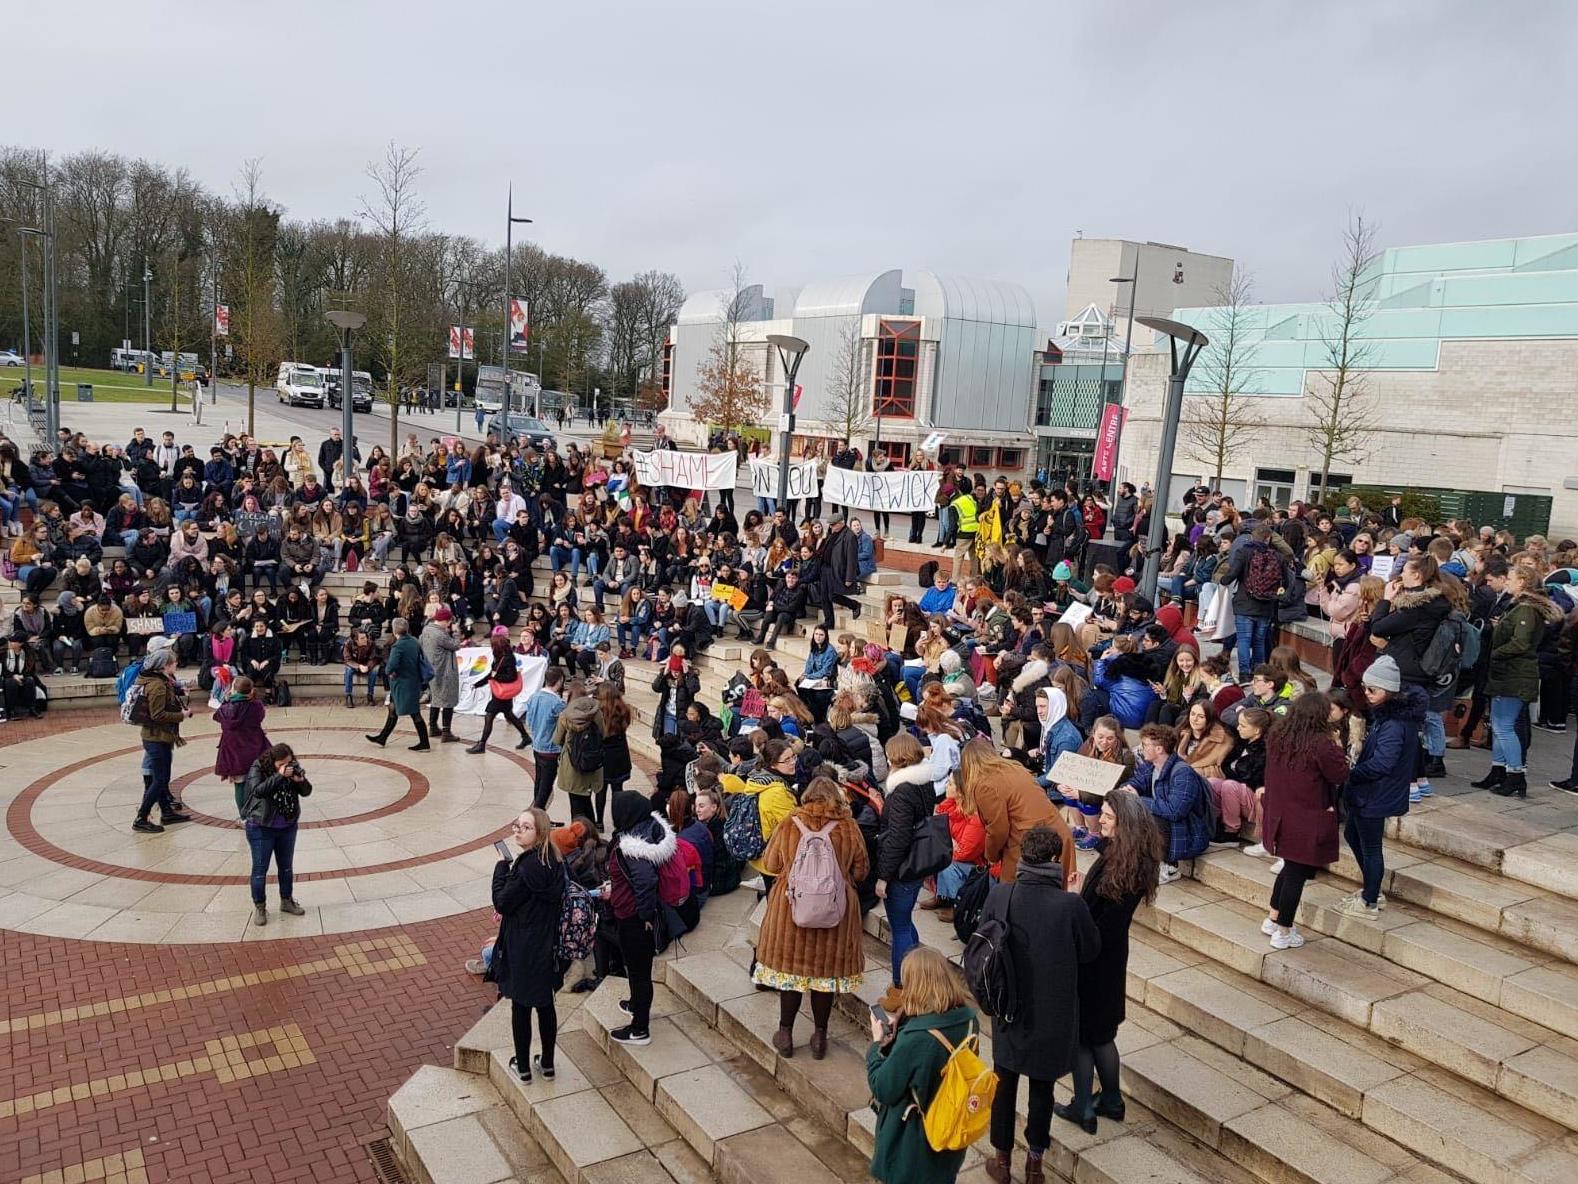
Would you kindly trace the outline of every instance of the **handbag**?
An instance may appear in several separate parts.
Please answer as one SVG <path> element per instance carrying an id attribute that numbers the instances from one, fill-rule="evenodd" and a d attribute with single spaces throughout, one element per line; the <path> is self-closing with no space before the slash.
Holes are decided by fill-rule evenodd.
<path id="1" fill-rule="evenodd" d="M 935 875 L 953 863 L 953 845 L 947 817 L 939 814 L 930 814 L 917 823 L 912 833 L 910 848 L 896 876 L 897 881 L 906 882 L 922 880 Z"/>
<path id="2" fill-rule="evenodd" d="M 516 678 L 511 683 L 503 683 L 493 679 L 489 679 L 489 688 L 491 695 L 495 698 L 507 701 L 513 701 L 520 693 L 523 688 L 523 680 L 518 673 Z"/>

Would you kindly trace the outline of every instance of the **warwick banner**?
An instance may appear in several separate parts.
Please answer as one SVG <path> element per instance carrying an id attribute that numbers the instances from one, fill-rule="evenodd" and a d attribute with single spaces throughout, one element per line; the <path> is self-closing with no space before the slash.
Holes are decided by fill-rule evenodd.
<path id="1" fill-rule="evenodd" d="M 788 496 L 791 501 L 816 497 L 818 485 L 818 465 L 815 460 L 790 462 Z M 778 494 L 779 471 L 776 462 L 752 459 L 750 463 L 753 495 L 774 500 Z"/>
<path id="2" fill-rule="evenodd" d="M 738 454 L 732 450 L 721 453 L 699 453 L 670 450 L 654 450 L 649 452 L 633 451 L 636 474 L 641 484 L 648 487 L 658 486 L 716 490 L 736 488 Z"/>
<path id="3" fill-rule="evenodd" d="M 823 479 L 822 496 L 826 502 L 886 513 L 899 513 L 932 510 L 940 479 L 940 471 L 909 471 L 867 472 L 829 467 Z"/>

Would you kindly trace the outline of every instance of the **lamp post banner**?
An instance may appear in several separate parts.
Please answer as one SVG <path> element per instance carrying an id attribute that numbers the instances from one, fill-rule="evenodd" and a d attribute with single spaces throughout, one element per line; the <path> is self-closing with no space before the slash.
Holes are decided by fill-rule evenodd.
<path id="1" fill-rule="evenodd" d="M 934 507 L 941 474 L 937 471 L 907 471 L 869 472 L 829 467 L 823 479 L 822 495 L 825 502 L 885 513 L 899 513 L 929 511 Z"/>
<path id="2" fill-rule="evenodd" d="M 671 450 L 654 450 L 649 452 L 633 451 L 635 470 L 641 485 L 717 490 L 734 488 L 736 484 L 738 456 L 733 450 L 721 453 L 700 453 Z"/>
<path id="3" fill-rule="evenodd" d="M 230 317 L 230 311 L 228 306 L 223 304 L 215 304 L 215 335 L 221 337 L 228 336 Z"/>
<path id="4" fill-rule="evenodd" d="M 1117 404 L 1109 404 L 1104 407 L 1095 449 L 1092 472 L 1096 479 L 1110 481 L 1113 477 L 1118 446 L 1129 409 Z"/>
<path id="5" fill-rule="evenodd" d="M 814 460 L 791 462 L 789 472 L 788 497 L 791 501 L 816 497 L 819 483 L 818 463 Z M 752 489 L 754 496 L 777 499 L 779 476 L 777 462 L 753 459 L 750 462 Z"/>
<path id="6" fill-rule="evenodd" d="M 529 348 L 529 329 L 528 300 L 523 297 L 511 297 L 509 301 L 509 348 L 511 353 L 526 354 Z"/>
<path id="7" fill-rule="evenodd" d="M 469 360 L 474 358 L 474 330 L 470 328 L 463 328 L 459 326 L 451 326 L 449 330 L 449 348 L 448 357 Z"/>

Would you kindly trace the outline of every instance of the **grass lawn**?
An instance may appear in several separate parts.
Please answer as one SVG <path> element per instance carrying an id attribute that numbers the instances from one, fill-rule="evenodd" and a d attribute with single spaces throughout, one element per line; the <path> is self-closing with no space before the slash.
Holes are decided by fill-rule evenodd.
<path id="1" fill-rule="evenodd" d="M 143 376 L 105 369 L 93 369 L 62 366 L 59 372 L 61 400 L 64 405 L 77 400 L 77 383 L 92 383 L 94 401 L 113 403 L 144 403 L 170 405 L 170 381 L 156 377 L 151 388 L 144 386 Z M 24 370 L 20 367 L 0 369 L 0 387 L 7 396 L 23 382 Z M 32 371 L 36 389 L 42 389 L 42 367 L 35 366 Z M 190 407 L 190 398 L 184 388 L 180 393 L 178 406 Z"/>

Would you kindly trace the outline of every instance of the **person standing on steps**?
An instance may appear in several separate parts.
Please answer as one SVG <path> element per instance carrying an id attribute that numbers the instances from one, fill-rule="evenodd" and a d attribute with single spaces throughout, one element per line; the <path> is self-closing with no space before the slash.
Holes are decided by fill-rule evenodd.
<path id="1" fill-rule="evenodd" d="M 489 688 L 490 696 L 485 712 L 483 731 L 477 742 L 465 750 L 469 754 L 484 754 L 497 716 L 502 715 L 519 735 L 518 750 L 527 749 L 531 744 L 531 738 L 522 722 L 514 713 L 514 700 L 521 693 L 523 680 L 507 629 L 501 626 L 495 628 L 490 640 L 493 664 L 488 674 L 474 684 L 475 689 Z"/>
<path id="2" fill-rule="evenodd" d="M 890 772 L 886 781 L 882 825 L 876 853 L 876 896 L 883 901 L 890 929 L 891 985 L 881 1001 L 885 1011 L 897 1012 L 902 996 L 901 968 L 909 951 L 921 943 L 913 917 L 924 879 L 901 877 L 913 847 L 915 827 L 934 812 L 937 802 L 934 786 L 938 774 L 914 736 L 900 732 L 889 743 Z"/>
<path id="3" fill-rule="evenodd" d="M 980 1028 L 969 990 L 955 967 L 938 951 L 918 946 L 904 959 L 904 999 L 893 1023 L 885 1024 L 875 1014 L 871 1018 L 872 1044 L 866 1056 L 868 1083 L 878 1114 L 875 1145 L 870 1167 L 872 1177 L 887 1184 L 952 1184 L 962 1167 L 965 1151 L 934 1151 L 912 1108 L 923 1114 L 933 1101 L 952 1050 Z"/>
<path id="4" fill-rule="evenodd" d="M 1415 803 L 1433 794 L 1430 776 L 1444 777 L 1445 732 L 1440 713 L 1452 704 L 1453 689 L 1450 684 L 1442 691 L 1422 668 L 1422 662 L 1438 627 L 1455 607 L 1467 608 L 1467 598 L 1457 581 L 1442 577 L 1435 559 L 1426 555 L 1409 559 L 1386 585 L 1383 599 L 1372 614 L 1370 629 L 1372 643 L 1395 660 L 1403 683 L 1420 686 L 1435 697 L 1420 738 L 1423 747 L 1416 752 L 1409 801 Z"/>
<path id="5" fill-rule="evenodd" d="M 190 821 L 191 817 L 180 810 L 169 789 L 174 748 L 185 744 L 180 735 L 180 724 L 193 716 L 175 676 L 176 656 L 172 648 L 151 649 L 143 661 L 137 683 L 146 702 L 147 720 L 140 732 L 144 754 L 144 767 L 148 774 L 143 796 L 133 827 L 136 832 L 161 834 L 165 826 Z M 151 821 L 150 814 L 155 805 L 159 806 L 162 825 Z"/>
<path id="6" fill-rule="evenodd" d="M 423 656 L 434 674 L 428 685 L 429 693 L 428 721 L 430 735 L 436 735 L 441 742 L 455 742 L 459 740 L 452 730 L 454 712 L 459 700 L 459 676 L 455 655 L 462 646 L 461 640 L 454 635 L 454 614 L 448 606 L 439 606 L 423 628 L 419 641 Z"/>
<path id="7" fill-rule="evenodd" d="M 562 750 L 555 738 L 559 717 L 565 709 L 564 689 L 565 673 L 559 666 L 549 666 L 545 673 L 543 687 L 529 697 L 526 704 L 524 724 L 530 736 L 534 761 L 534 781 L 533 806 L 544 810 L 552 798 Z"/>
<path id="8" fill-rule="evenodd" d="M 493 908 L 500 915 L 499 928 L 486 978 L 496 984 L 501 997 L 510 999 L 514 1052 L 508 1067 L 524 1082 L 531 1082 L 534 1069 L 547 1081 L 555 1077 L 554 1057 L 557 1032 L 555 995 L 563 980 L 554 953 L 564 894 L 568 877 L 545 811 L 532 807 L 520 814 L 512 824 L 513 838 L 522 851 L 513 861 L 500 859 L 493 870 L 491 896 Z M 534 1058 L 531 1052 L 531 1017 L 535 1009 L 541 1050 Z"/>
<path id="9" fill-rule="evenodd" d="M 242 816 L 252 858 L 250 884 L 255 926 L 267 925 L 266 878 L 271 859 L 277 872 L 281 912 L 301 916 L 306 911 L 293 897 L 293 858 L 300 813 L 299 799 L 310 795 L 313 789 L 290 745 L 276 743 L 260 756 L 247 773 Z"/>
<path id="10" fill-rule="evenodd" d="M 986 1164 L 987 1174 L 997 1184 L 1008 1184 L 1020 1077 L 1028 1078 L 1025 1184 L 1042 1184 L 1044 1154 L 1050 1146 L 1054 1080 L 1071 1071 L 1079 1037 L 1078 975 L 1080 966 L 1098 956 L 1102 941 L 1087 904 L 1073 891 L 1065 889 L 1064 857 L 1072 867 L 1075 850 L 1052 825 L 1035 825 L 1024 835 L 1016 879 L 991 887 L 982 915 L 1003 921 L 1017 983 L 1018 1014 L 1010 1024 L 993 1019 L 992 1060 L 1000 1081 L 991 1108 L 990 1141 L 993 1151 Z M 1076 872 L 1067 878 L 1077 888 Z"/>
<path id="11" fill-rule="evenodd" d="M 377 734 L 367 734 L 365 738 L 382 747 L 392 733 L 400 716 L 409 716 L 417 732 L 418 744 L 409 747 L 409 751 L 429 751 L 431 747 L 426 726 L 421 713 L 421 653 L 417 640 L 411 637 L 409 623 L 402 617 L 397 617 L 389 624 L 395 640 L 384 663 L 384 672 L 390 688 L 390 701 L 383 729 Z"/>
<path id="12" fill-rule="evenodd" d="M 1506 576 L 1506 591 L 1512 595 L 1511 605 L 1496 622 L 1490 637 L 1490 666 L 1486 685 L 1492 734 L 1492 767 L 1486 778 L 1472 783 L 1476 788 L 1486 788 L 1498 796 L 1526 797 L 1525 747 L 1518 732 L 1520 718 L 1539 697 L 1538 647 L 1546 626 L 1561 621 L 1562 613 L 1545 591 L 1534 569 L 1516 563 Z"/>
<path id="13" fill-rule="evenodd" d="M 654 992 L 652 974 L 659 909 L 658 882 L 660 867 L 675 855 L 679 843 L 667 820 L 651 811 L 647 796 L 634 791 L 622 791 L 613 795 L 611 807 L 615 830 L 609 862 L 609 879 L 605 894 L 616 923 L 619 948 L 625 967 L 630 996 L 619 1004 L 631 1022 L 608 1033 L 611 1039 L 622 1044 L 641 1045 L 650 1044 L 650 1010 Z"/>
<path id="14" fill-rule="evenodd" d="M 1429 699 L 1423 689 L 1403 683 L 1394 660 L 1382 654 L 1363 672 L 1362 689 L 1370 715 L 1360 754 L 1343 789 L 1345 821 L 1344 837 L 1361 871 L 1362 890 L 1343 899 L 1338 911 L 1364 920 L 1377 921 L 1382 900 L 1380 890 L 1384 877 L 1383 832 L 1386 819 L 1408 813 L 1409 779 L 1413 767 L 1414 739 L 1420 729 Z"/>
<path id="15" fill-rule="evenodd" d="M 835 996 L 859 991 L 865 960 L 858 888 L 870 869 L 864 839 L 836 782 L 819 776 L 806 788 L 799 805 L 776 827 L 760 860 L 765 875 L 773 877 L 751 977 L 756 986 L 779 991 L 779 1025 L 771 1043 L 782 1057 L 794 1056 L 793 1029 L 804 993 L 810 992 L 813 1030 L 809 1045 L 813 1060 L 824 1059 L 828 1047 L 827 1031 Z M 820 890 L 822 878 L 810 876 L 806 868 L 821 870 L 818 849 L 825 836 L 835 876 L 842 876 L 842 912 L 837 912 L 839 885 L 834 881 L 829 895 L 796 896 L 803 888 L 798 877 Z M 800 911 L 807 900 L 823 905 L 827 912 L 810 919 Z M 815 842 L 800 873 L 795 870 L 802 845 Z M 801 925 L 796 915 L 818 923 Z"/>
<path id="16" fill-rule="evenodd" d="M 216 776 L 232 782 L 238 818 L 242 816 L 246 800 L 246 778 L 254 762 L 271 747 L 263 727 L 267 708 L 258 699 L 251 679 L 241 676 L 233 680 L 224 701 L 211 717 L 221 728 L 214 771 Z"/>
<path id="17" fill-rule="evenodd" d="M 1263 844 L 1281 862 L 1271 891 L 1270 914 L 1262 927 L 1275 951 L 1301 947 L 1306 942 L 1294 925 L 1305 884 L 1339 857 L 1336 807 L 1339 791 L 1350 773 L 1345 753 L 1331 733 L 1331 701 L 1323 692 L 1307 691 L 1291 701 L 1287 714 L 1274 720 L 1267 736 L 1263 833 Z"/>
<path id="18" fill-rule="evenodd" d="M 1053 1106 L 1055 1114 L 1094 1135 L 1099 1117 L 1122 1123 L 1126 1109 L 1120 1090 L 1119 1059 L 1115 1038 L 1126 1017 L 1125 990 L 1130 925 L 1138 904 L 1154 902 L 1162 853 L 1160 836 L 1147 809 L 1135 794 L 1113 793 L 1106 796 L 1098 821 L 1098 860 L 1084 876 L 1079 889 L 1100 935 L 1101 947 L 1095 958 L 1078 967 L 1079 1045 L 1074 1056 L 1071 1101 Z M 1092 1095 L 1093 1077 L 1099 1073 L 1101 1091 Z"/>

